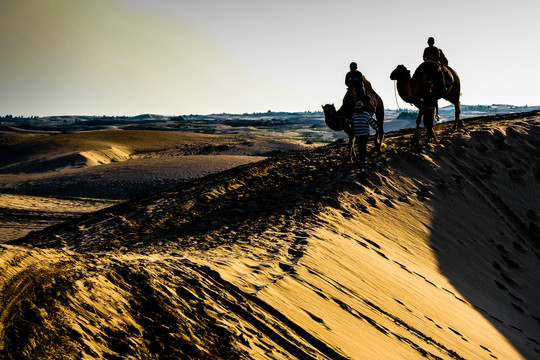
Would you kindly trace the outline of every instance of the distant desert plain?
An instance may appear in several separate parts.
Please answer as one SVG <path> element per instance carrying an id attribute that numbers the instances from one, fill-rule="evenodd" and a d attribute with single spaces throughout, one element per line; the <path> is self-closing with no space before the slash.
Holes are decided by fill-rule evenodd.
<path id="1" fill-rule="evenodd" d="M 439 141 L 410 147 L 411 129 L 389 130 L 381 154 L 371 147 L 366 167 L 347 161 L 344 134 L 328 133 L 323 121 L 295 117 L 294 126 L 275 117 L 265 122 L 214 121 L 206 123 L 187 118 L 157 118 L 149 116 L 130 122 L 114 119 L 81 126 L 86 120 L 70 116 L 42 126 L 2 122 L 0 129 L 0 359 L 536 359 L 540 359 L 540 111 L 517 113 L 466 118 L 464 127 L 455 130 L 449 121 L 434 126 Z"/>

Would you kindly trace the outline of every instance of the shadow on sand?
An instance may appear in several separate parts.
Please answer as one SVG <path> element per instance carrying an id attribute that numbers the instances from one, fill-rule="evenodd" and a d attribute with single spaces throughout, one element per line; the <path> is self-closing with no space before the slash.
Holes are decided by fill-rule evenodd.
<path id="1" fill-rule="evenodd" d="M 478 126 L 466 136 L 447 138 L 447 146 L 437 146 L 430 152 L 422 149 L 432 163 L 426 166 L 434 171 L 420 174 L 412 168 L 399 169 L 405 176 L 425 182 L 428 177 L 429 184 L 422 195 L 434 210 L 431 234 L 432 247 L 437 256 L 441 273 L 445 275 L 462 297 L 479 311 L 527 359 L 539 358 L 540 350 L 540 277 L 540 240 L 538 231 L 540 195 L 539 139 L 540 131 L 531 124 L 516 122 L 498 127 Z M 518 126 L 522 132 L 515 131 Z"/>

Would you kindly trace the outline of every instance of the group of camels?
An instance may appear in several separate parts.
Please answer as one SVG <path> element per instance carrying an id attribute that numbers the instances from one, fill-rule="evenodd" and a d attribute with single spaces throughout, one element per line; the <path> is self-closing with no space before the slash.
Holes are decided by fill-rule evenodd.
<path id="1" fill-rule="evenodd" d="M 454 127 L 457 128 L 463 125 L 460 119 L 460 80 L 456 72 L 448 66 L 444 67 L 450 74 L 451 80 L 444 82 L 441 77 L 444 76 L 438 63 L 430 61 L 425 61 L 419 65 L 411 78 L 409 70 L 403 65 L 398 65 L 390 75 L 390 79 L 397 81 L 397 89 L 400 96 L 405 102 L 410 103 L 418 108 L 418 115 L 416 121 L 416 129 L 411 141 L 411 145 L 417 144 L 419 139 L 419 130 L 422 119 L 427 130 L 427 142 L 436 138 L 433 128 L 434 119 L 437 109 L 437 100 L 445 99 L 454 105 L 455 111 Z M 351 126 L 347 121 L 353 115 L 356 96 L 350 88 L 344 98 L 342 106 L 337 111 L 333 104 L 323 105 L 325 121 L 328 127 L 336 131 L 345 131 L 350 139 L 348 149 L 350 158 L 354 157 L 354 138 Z M 371 116 L 375 116 L 378 129 L 375 139 L 376 150 L 380 152 L 384 136 L 384 107 L 382 99 L 373 89 L 370 83 L 366 81 L 365 90 L 372 100 L 372 106 L 370 112 Z"/>

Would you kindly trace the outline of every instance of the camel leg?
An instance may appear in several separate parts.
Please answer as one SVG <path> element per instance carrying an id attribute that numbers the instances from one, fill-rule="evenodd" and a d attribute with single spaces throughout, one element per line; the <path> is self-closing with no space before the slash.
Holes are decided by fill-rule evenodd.
<path id="1" fill-rule="evenodd" d="M 355 146 L 355 137 L 350 134 L 349 136 L 348 155 L 348 160 L 352 163 L 353 163 L 356 157 Z"/>
<path id="2" fill-rule="evenodd" d="M 460 118 L 461 109 L 460 108 L 460 104 L 459 99 L 458 101 L 454 103 L 455 109 L 455 116 L 454 129 L 457 129 L 464 126 L 464 125 L 461 119 Z"/>
<path id="3" fill-rule="evenodd" d="M 424 114 L 424 123 L 427 129 L 427 133 L 426 135 L 427 139 L 427 143 L 429 143 L 433 138 L 436 143 L 437 139 L 437 138 L 434 131 L 433 132 L 434 115 L 434 111 L 428 111 L 427 114 Z"/>
<path id="4" fill-rule="evenodd" d="M 418 115 L 416 121 L 416 127 L 415 132 L 411 140 L 411 147 L 418 144 L 419 138 L 419 132 L 421 121 L 422 121 L 423 111 L 419 109 Z"/>
<path id="5" fill-rule="evenodd" d="M 377 107 L 376 108 L 375 113 L 378 130 L 375 137 L 376 141 L 376 149 L 379 153 L 380 152 L 384 139 L 384 108 L 382 105 L 382 100 L 380 100 Z"/>
<path id="6" fill-rule="evenodd" d="M 384 138 L 384 133 L 381 131 L 377 131 L 375 135 L 375 143 L 376 151 L 381 152 L 381 149 Z"/>

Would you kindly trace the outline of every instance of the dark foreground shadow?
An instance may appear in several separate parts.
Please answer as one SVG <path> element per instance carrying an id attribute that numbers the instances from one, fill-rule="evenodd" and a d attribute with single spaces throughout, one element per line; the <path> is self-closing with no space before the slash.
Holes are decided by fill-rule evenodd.
<path id="1" fill-rule="evenodd" d="M 540 242 L 538 230 L 540 207 L 540 131 L 533 122 L 513 121 L 498 127 L 478 127 L 463 136 L 449 136 L 441 144 L 418 150 L 438 165 L 427 177 L 432 182 L 423 195 L 435 211 L 432 227 L 432 247 L 437 254 L 441 271 L 466 300 L 471 304 L 504 335 L 526 359 L 540 359 L 540 255 Z M 404 167 L 404 175 L 413 178 L 418 177 L 411 168 Z M 417 161 L 424 161 L 422 156 L 411 155 Z M 421 173 L 421 179 L 425 181 L 427 173 Z"/>

